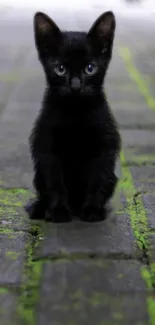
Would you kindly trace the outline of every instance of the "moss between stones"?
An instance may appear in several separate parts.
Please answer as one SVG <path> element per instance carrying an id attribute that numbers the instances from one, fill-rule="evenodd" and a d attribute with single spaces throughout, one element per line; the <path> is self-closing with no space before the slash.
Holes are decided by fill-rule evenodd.
<path id="1" fill-rule="evenodd" d="M 22 207 L 25 201 L 28 200 L 29 197 L 32 196 L 32 193 L 29 191 L 25 189 L 19 188 L 12 188 L 10 189 L 0 188 L 0 204 L 4 206 L 13 206 Z"/>
<path id="2" fill-rule="evenodd" d="M 127 210 L 129 214 L 131 219 L 131 223 L 137 243 L 141 251 L 145 251 L 145 256 L 147 259 L 148 266 L 143 266 L 141 270 L 142 276 L 150 292 L 154 293 L 155 287 L 155 263 L 151 263 L 151 255 L 149 251 L 149 241 L 148 237 L 149 233 L 148 222 L 145 209 L 142 202 L 141 198 L 138 196 L 134 197 L 136 188 L 134 186 L 132 177 L 128 167 L 127 166 L 125 157 L 123 152 L 121 152 L 122 171 L 123 177 L 121 184 L 122 184 L 122 188 L 126 196 L 127 202 L 128 202 L 128 206 Z M 149 297 L 147 300 L 149 317 L 150 317 L 150 325 L 155 325 L 155 299 Z"/>
<path id="3" fill-rule="evenodd" d="M 8 293 L 8 289 L 4 287 L 0 287 L 0 295 L 3 294 L 4 294 Z"/>
<path id="4" fill-rule="evenodd" d="M 43 261 L 36 261 L 32 260 L 34 259 L 33 253 L 34 255 L 34 249 L 39 245 L 40 239 L 41 238 L 43 237 L 41 227 L 38 225 L 34 226 L 34 223 L 31 230 L 33 235 L 34 229 L 38 232 L 35 236 L 34 245 L 32 246 L 31 244 L 27 243 L 26 249 L 27 255 L 26 253 L 27 257 L 25 263 L 23 278 L 22 293 L 20 297 L 18 302 L 17 313 L 21 320 L 23 325 L 33 325 L 37 324 L 36 318 L 36 314 L 35 309 L 36 305 L 39 300 L 40 279 L 41 279 Z"/>
<path id="5" fill-rule="evenodd" d="M 113 319 L 120 321 L 124 319 L 123 315 L 120 313 L 114 313 L 113 315 Z"/>
<path id="6" fill-rule="evenodd" d="M 147 155 L 145 155 L 141 156 L 129 156 L 131 157 L 130 160 L 128 158 L 127 161 L 125 164 L 126 165 L 122 164 L 123 166 L 127 165 L 127 166 L 132 165 L 130 166 L 134 165 L 132 166 L 136 165 L 140 167 L 140 166 L 149 165 L 147 166 L 151 165 L 155 165 L 155 154 L 154 156 L 152 155 L 153 156 Z"/>
<path id="7" fill-rule="evenodd" d="M 5 236 L 6 234 L 7 238 L 12 239 L 14 239 L 18 236 L 22 234 L 24 234 L 24 232 L 22 231 L 14 231 L 14 230 L 10 228 L 11 229 L 7 228 L 0 228 L 0 235 L 4 235 Z"/>
<path id="8" fill-rule="evenodd" d="M 34 308 L 39 298 L 38 289 L 39 291 L 40 280 L 43 261 L 39 261 L 35 262 L 33 260 L 33 251 L 43 237 L 40 225 L 32 222 L 30 226 L 29 232 L 30 232 L 34 239 L 34 245 L 27 243 L 26 248 L 25 246 L 26 252 L 26 257 L 27 256 L 24 269 L 23 278 L 23 283 L 21 286 L 21 295 L 18 302 L 17 307 L 17 314 L 21 321 L 23 325 L 36 325 L 36 317 Z M 9 210 L 9 214 L 16 212 L 17 208 L 23 205 L 23 199 L 28 198 L 30 193 L 27 189 L 18 188 L 10 189 L 0 188 L 0 203 L 5 206 L 1 206 L 1 212 L 3 212 L 6 206 Z M 0 230 L 0 234 L 7 235 L 10 239 L 14 238 L 21 233 L 24 233 L 21 231 L 14 231 L 13 229 L 6 227 L 5 228 L 1 227 Z M 15 252 L 9 251 L 5 253 L 9 258 L 16 259 L 17 255 Z M 9 291 L 4 288 L 0 288 L 0 293 L 3 294 Z M 7 206 L 12 205 L 9 207 Z"/>
<path id="9" fill-rule="evenodd" d="M 93 292 L 95 293 L 92 293 L 89 299 L 89 303 L 93 306 L 104 305 L 104 303 L 107 305 L 106 295 L 103 293 L 97 292 Z"/>
<path id="10" fill-rule="evenodd" d="M 132 55 L 128 48 L 124 47 L 121 47 L 119 50 L 120 55 L 124 61 L 126 65 L 127 70 L 131 78 L 136 84 L 139 90 L 143 95 L 149 108 L 155 111 L 155 97 L 154 99 L 151 95 L 148 87 L 147 84 L 143 78 L 141 74 L 136 68 L 133 63 Z"/>
<path id="11" fill-rule="evenodd" d="M 151 296 L 153 297 L 149 297 L 147 300 L 148 305 L 148 309 L 150 320 L 150 324 L 153 325 L 155 324 L 155 297 Z"/>
<path id="12" fill-rule="evenodd" d="M 127 166 L 126 160 L 124 155 L 122 151 L 121 153 L 122 173 L 123 177 L 121 183 L 122 189 L 126 197 L 127 203 L 128 203 L 127 210 L 127 211 L 130 215 L 131 219 L 131 223 L 136 239 L 138 245 L 141 251 L 145 248 L 146 249 L 148 249 L 148 222 L 145 210 L 140 197 L 136 197 L 134 202 L 134 196 L 136 192 L 136 190 L 134 186 L 132 177 L 130 172 Z"/>
<path id="13" fill-rule="evenodd" d="M 123 162 L 122 165 L 124 166 L 128 165 L 127 166 L 134 164 L 133 165 L 135 164 L 139 166 L 150 165 L 155 165 L 155 149 L 152 153 L 145 151 L 147 152 L 142 154 L 138 151 L 141 149 L 137 148 L 129 148 L 125 149 L 126 162 Z"/>
<path id="14" fill-rule="evenodd" d="M 150 271 L 149 271 L 147 266 L 143 266 L 142 268 L 141 266 L 141 273 L 142 277 L 144 280 L 146 284 L 148 289 L 152 291 L 153 291 L 153 285 L 151 277 L 151 275 Z"/>

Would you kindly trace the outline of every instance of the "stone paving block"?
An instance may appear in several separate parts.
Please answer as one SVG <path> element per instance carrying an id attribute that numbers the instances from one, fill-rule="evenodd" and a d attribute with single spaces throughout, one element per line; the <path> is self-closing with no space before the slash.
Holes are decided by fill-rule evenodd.
<path id="1" fill-rule="evenodd" d="M 112 106 L 112 110 L 120 128 L 128 129 L 132 130 L 133 129 L 142 129 L 155 130 L 155 116 L 154 112 L 150 110 L 146 110 L 146 107 L 142 108 L 140 104 L 139 107 L 136 103 L 132 109 L 128 104 L 121 105 L 113 104 Z"/>
<path id="2" fill-rule="evenodd" d="M 1 229 L 3 228 L 7 229 L 6 228 L 18 230 L 26 230 L 30 229 L 30 222 L 28 216 L 25 212 L 24 207 L 28 200 L 33 197 L 34 194 L 27 190 L 19 188 L 5 189 L 7 188 L 0 188 L 0 225 Z"/>
<path id="3" fill-rule="evenodd" d="M 113 83 L 112 90 L 110 85 L 109 84 L 106 88 L 107 90 L 107 94 L 109 101 L 110 102 L 114 102 L 116 103 L 122 101 L 127 101 L 131 106 L 135 106 L 135 110 L 136 108 L 136 104 L 139 103 L 143 104 L 144 99 L 142 95 L 140 95 L 138 91 L 131 94 L 126 90 L 118 91 L 115 85 L 115 83 Z M 123 85 L 123 80 L 120 79 L 120 83 L 122 82 Z M 117 83 L 117 80 L 116 81 Z"/>
<path id="4" fill-rule="evenodd" d="M 125 151 L 126 162 L 127 160 L 128 166 L 133 165 L 137 163 L 139 165 L 137 166 L 142 166 L 147 165 L 145 166 L 154 165 L 155 163 L 155 146 L 153 145 L 149 145 L 145 147 L 136 147 L 136 146 L 132 148 L 125 148 L 124 153 Z"/>
<path id="5" fill-rule="evenodd" d="M 137 146 L 147 147 L 148 145 L 148 143 L 153 146 L 155 143 L 155 132 L 154 132 L 150 130 L 133 130 L 126 129 L 128 130 L 121 129 L 120 131 L 122 139 L 122 143 L 124 144 L 124 147 L 132 147 L 130 148 Z"/>
<path id="6" fill-rule="evenodd" d="M 153 196 L 151 193 L 145 193 L 147 194 L 142 194 L 142 199 L 145 210 L 147 214 L 148 219 L 149 227 L 150 228 L 155 230 L 155 213 L 154 215 L 155 211 L 155 192 Z M 155 183 L 154 186 L 155 188 Z"/>
<path id="7" fill-rule="evenodd" d="M 118 83 L 122 80 L 121 86 L 122 85 L 131 85 L 132 83 L 129 77 L 128 72 L 125 67 L 120 56 L 118 55 L 119 47 L 119 36 L 118 38 L 116 33 L 116 37 L 114 41 L 113 54 L 112 60 L 111 60 L 108 71 L 106 81 L 106 83 L 107 87 L 110 79 L 111 81 L 111 78 L 116 81 L 112 84 L 115 85 L 117 87 L 117 81 L 118 79 Z"/>
<path id="8" fill-rule="evenodd" d="M 95 325 L 93 324 L 102 325 L 149 325 L 149 318 L 147 312 L 146 298 L 142 295 L 138 295 L 132 294 L 132 296 L 124 295 L 111 296 L 109 295 L 101 294 L 101 298 L 97 293 L 93 293 L 95 298 L 93 303 L 86 300 L 81 302 L 81 298 L 79 299 L 75 298 L 73 302 L 69 299 L 64 298 L 65 303 L 61 302 L 61 305 L 53 303 L 52 294 L 48 295 L 42 303 L 42 304 L 38 306 L 38 325 L 47 324 L 45 325 L 50 325 L 52 320 L 52 325 L 70 325 Z M 77 293 L 78 296 L 78 290 Z"/>
<path id="9" fill-rule="evenodd" d="M 3 230 L 0 234 L 0 258 L 1 262 L 0 273 L 0 285 L 9 284 L 7 285 L 11 284 L 18 285 L 22 279 L 22 274 L 24 265 L 24 261 L 26 253 L 26 246 L 27 242 L 30 246 L 32 243 L 32 236 L 25 233 L 21 231 L 22 232 L 15 232 L 13 229 L 12 231 L 8 229 Z"/>
<path id="10" fill-rule="evenodd" d="M 17 295 L 2 287 L 1 289 L 0 287 L 0 321 L 1 325 L 18 325 L 15 313 L 17 305 L 17 300 L 18 296 Z"/>
<path id="11" fill-rule="evenodd" d="M 30 102 L 26 103 L 26 104 L 18 102 L 10 102 L 7 106 L 3 112 L 0 117 L 0 145 L 2 149 L 5 144 L 4 141 L 8 146 L 10 142 L 13 146 L 13 141 L 15 141 L 16 145 L 17 146 L 23 144 L 21 143 L 28 144 L 28 137 L 31 131 L 35 118 L 36 117 L 38 112 L 41 107 L 41 104 L 39 100 L 35 104 Z M 6 149 L 7 151 L 7 147 L 6 145 Z"/>
<path id="12" fill-rule="evenodd" d="M 23 103 L 29 103 L 28 105 L 30 106 L 38 101 L 40 101 L 40 105 L 39 109 L 41 107 L 41 103 L 43 96 L 46 84 L 45 85 L 45 80 L 44 76 L 40 73 L 40 75 L 35 72 L 37 76 L 37 80 L 35 80 L 32 77 L 34 73 L 32 70 L 29 74 L 26 71 L 26 80 L 23 81 L 21 86 L 19 90 L 14 98 L 14 100 L 23 105 Z"/>
<path id="13" fill-rule="evenodd" d="M 25 171 L 24 164 L 19 166 L 19 162 L 18 165 L 14 166 L 16 165 L 9 166 L 5 165 L 6 167 L 4 171 L 3 169 L 3 173 L 0 174 L 0 185 L 4 187 L 11 188 L 20 188 L 18 187 L 29 189 L 32 191 L 33 191 L 32 178 L 32 170 L 31 166 L 25 163 L 26 169 Z M 24 159 L 23 160 L 24 162 Z M 7 160 L 6 161 L 7 163 Z"/>
<path id="14" fill-rule="evenodd" d="M 146 75 L 150 75 L 154 76 L 155 71 L 154 58 L 155 53 L 154 48 L 155 47 L 148 45 L 150 46 L 143 49 L 142 49 L 136 53 L 133 50 L 133 63 L 137 69 L 141 74 L 145 76 Z"/>
<path id="15" fill-rule="evenodd" d="M 141 166 L 137 167 L 130 167 L 130 170 L 133 177 L 134 183 L 137 189 L 137 191 L 143 192 L 154 193 L 155 191 L 155 167 L 153 166 Z"/>
<path id="16" fill-rule="evenodd" d="M 3 206 L 3 208 L 0 204 L 0 228 L 3 229 L 9 229 L 20 230 L 25 231 L 30 229 L 30 222 L 27 214 L 25 213 L 23 205 L 21 208 L 20 208 L 16 206 Z"/>
<path id="17" fill-rule="evenodd" d="M 1 49 L 0 65 L 1 67 L 0 80 L 3 80 L 5 76 L 8 76 L 13 74 L 15 76 L 18 72 L 22 66 L 22 64 L 24 65 L 26 57 L 25 53 L 25 46 L 22 42 L 16 46 L 14 46 L 5 42 L 1 41 L 2 51 Z"/>
<path id="18" fill-rule="evenodd" d="M 0 181 L 3 186 L 10 187 L 32 187 L 32 177 L 33 167 L 30 154 L 29 147 L 28 138 L 30 134 L 37 112 L 40 108 L 40 103 L 34 105 L 30 104 L 13 103 L 8 105 L 3 113 L 0 118 L 0 150 L 1 154 L 0 165 Z"/>
<path id="19" fill-rule="evenodd" d="M 130 108 L 131 112 L 135 110 L 136 111 L 140 106 L 141 104 L 142 109 L 144 106 L 146 110 L 147 108 L 146 103 L 144 103 L 144 98 L 142 94 L 139 94 L 139 93 L 136 88 L 132 89 L 130 85 L 131 84 L 125 83 L 124 77 L 124 79 L 120 77 L 118 79 L 112 75 L 111 74 L 112 72 L 110 71 L 106 82 L 107 84 L 108 85 L 104 87 L 108 98 L 113 98 L 113 105 L 120 105 L 126 103 L 126 107 L 124 104 L 124 108 L 125 110 L 127 105 L 128 109 Z M 119 95 L 119 99 L 118 97 Z"/>
<path id="20" fill-rule="evenodd" d="M 142 158 L 140 159 L 142 160 L 144 156 L 148 156 L 151 160 L 152 159 L 155 157 L 155 146 L 150 144 L 149 142 L 148 145 L 144 147 L 136 147 L 135 145 L 135 147 L 131 149 L 135 156 L 136 155 L 140 157 L 138 158 Z"/>
<path id="21" fill-rule="evenodd" d="M 66 325 L 71 324 L 78 325 L 93 324 L 113 325 L 148 324 L 148 317 L 146 307 L 145 295 L 146 289 L 140 274 L 140 264 L 135 261 L 108 261 L 106 260 L 97 262 L 93 261 L 61 261 L 55 264 L 49 261 L 44 264 L 40 296 L 41 298 L 37 310 L 37 321 L 39 325 L 44 323 L 47 325 L 51 323 L 55 325 L 61 324 Z"/>
<path id="22" fill-rule="evenodd" d="M 123 214 L 113 215 L 109 216 L 105 221 L 93 224 L 89 223 L 82 222 L 77 220 L 67 224 L 48 224 L 48 226 L 45 226 L 45 237 L 42 245 L 38 247 L 35 254 L 36 258 L 40 258 L 50 256 L 58 256 L 62 254 L 94 254 L 107 256 L 109 255 L 113 256 L 114 255 L 125 256 L 130 258 L 136 256 L 141 253 L 137 249 L 134 239 L 132 231 L 130 224 L 129 216 L 124 213 Z"/>
<path id="23" fill-rule="evenodd" d="M 32 190 L 33 170 L 30 157 L 29 155 L 28 148 L 25 150 L 24 146 L 18 146 L 18 150 L 17 151 L 12 149 L 13 150 L 10 149 L 10 154 L 9 151 L 11 144 L 9 148 L 9 145 L 7 148 L 6 153 L 6 155 L 8 150 L 8 155 L 4 160 L 4 158 L 0 160 L 0 185 L 5 188 L 5 187 L 10 188 L 28 188 Z M 17 145 L 14 140 L 14 146 L 16 146 Z"/>

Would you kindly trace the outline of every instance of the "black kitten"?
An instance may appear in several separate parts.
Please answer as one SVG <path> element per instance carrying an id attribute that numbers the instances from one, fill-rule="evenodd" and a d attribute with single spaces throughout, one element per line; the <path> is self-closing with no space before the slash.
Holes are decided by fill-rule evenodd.
<path id="1" fill-rule="evenodd" d="M 35 14 L 34 21 L 35 41 L 39 56 L 45 72 L 47 83 L 47 88 L 44 95 L 42 109 L 37 119 L 30 138 L 32 156 L 35 170 L 34 183 L 37 193 L 37 200 L 26 207 L 31 218 L 42 218 L 58 222 L 66 222 L 71 220 L 71 213 L 78 214 L 82 220 L 91 221 L 96 221 L 104 218 L 104 207 L 113 194 L 117 183 L 117 179 L 114 172 L 115 168 L 115 162 L 120 150 L 120 138 L 116 123 L 108 105 L 103 89 L 104 78 L 111 58 L 115 28 L 115 18 L 112 12 L 107 12 L 101 15 L 95 22 L 88 33 L 80 32 L 61 32 L 57 25 L 45 14 L 40 12 Z"/>

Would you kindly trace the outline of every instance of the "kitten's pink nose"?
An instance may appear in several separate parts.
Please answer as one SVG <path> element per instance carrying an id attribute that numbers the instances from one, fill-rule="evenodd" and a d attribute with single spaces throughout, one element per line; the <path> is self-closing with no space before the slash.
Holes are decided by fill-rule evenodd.
<path id="1" fill-rule="evenodd" d="M 71 90 L 75 92 L 80 91 L 81 85 L 80 79 L 76 77 L 74 77 L 73 79 L 72 77 L 71 84 Z"/>

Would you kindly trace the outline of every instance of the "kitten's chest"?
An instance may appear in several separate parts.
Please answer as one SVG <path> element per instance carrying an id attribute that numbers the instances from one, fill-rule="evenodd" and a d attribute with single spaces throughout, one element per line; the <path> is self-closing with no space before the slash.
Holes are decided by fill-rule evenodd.
<path id="1" fill-rule="evenodd" d="M 100 129 L 96 126 L 92 125 L 78 125 L 74 124 L 72 125 L 63 125 L 55 127 L 52 130 L 52 151 L 58 156 L 63 159 L 67 158 L 68 157 L 75 157 L 75 158 L 81 155 L 84 157 L 88 157 L 95 156 L 101 149 L 102 143 L 101 137 L 101 133 Z"/>

